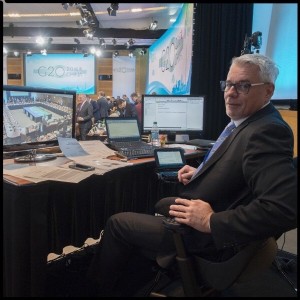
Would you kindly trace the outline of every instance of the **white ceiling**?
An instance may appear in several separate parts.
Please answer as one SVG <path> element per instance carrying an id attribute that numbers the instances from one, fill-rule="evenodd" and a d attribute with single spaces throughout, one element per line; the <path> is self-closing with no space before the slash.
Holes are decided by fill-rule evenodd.
<path id="1" fill-rule="evenodd" d="M 115 16 L 109 16 L 107 9 L 111 3 L 90 3 L 99 22 L 99 28 L 107 29 L 129 29 L 137 31 L 143 30 L 149 32 L 149 25 L 154 20 L 158 22 L 157 31 L 168 29 L 171 24 L 170 19 L 178 16 L 182 3 L 119 3 L 119 8 Z M 3 28 L 8 27 L 11 23 L 15 29 L 26 29 L 26 27 L 35 27 L 47 29 L 62 28 L 70 28 L 83 30 L 85 27 L 82 28 L 75 23 L 81 18 L 79 11 L 75 6 L 69 7 L 67 10 L 63 8 L 62 3 L 7 3 L 3 2 Z M 36 38 L 33 33 L 24 35 L 18 34 L 6 34 L 3 38 L 4 44 L 15 43 L 34 43 Z M 53 40 L 52 44 L 74 44 L 74 37 L 54 36 L 51 33 Z M 135 38 L 134 40 L 141 45 L 151 45 L 156 39 L 146 38 Z M 78 37 L 81 43 L 86 44 L 92 44 L 94 42 L 84 37 Z M 118 38 L 118 44 L 124 44 L 131 36 Z M 107 41 L 111 40 L 116 37 L 112 35 L 106 38 Z M 132 13 L 132 9 L 142 9 L 142 11 Z"/>

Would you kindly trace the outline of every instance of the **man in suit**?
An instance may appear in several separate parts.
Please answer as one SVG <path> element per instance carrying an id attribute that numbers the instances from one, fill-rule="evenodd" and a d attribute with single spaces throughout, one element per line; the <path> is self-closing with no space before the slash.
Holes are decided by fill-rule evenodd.
<path id="1" fill-rule="evenodd" d="M 80 137 L 81 140 L 86 140 L 86 136 L 92 126 L 93 111 L 93 107 L 91 103 L 88 100 L 86 95 L 84 94 L 79 94 L 78 97 L 78 102 L 76 110 L 76 119 L 77 125 L 79 129 Z"/>
<path id="2" fill-rule="evenodd" d="M 182 168 L 178 174 L 180 185 L 178 197 L 171 197 L 157 204 L 158 213 L 172 216 L 178 222 L 192 228 L 184 238 L 188 252 L 201 254 L 205 258 L 214 261 L 223 261 L 235 254 L 239 249 L 250 242 L 274 236 L 278 237 L 284 232 L 297 227 L 297 179 L 296 170 L 293 164 L 293 132 L 270 101 L 275 89 L 275 82 L 279 72 L 274 62 L 261 54 L 247 54 L 233 59 L 226 80 L 221 82 L 221 88 L 224 93 L 226 113 L 236 127 L 211 156 L 197 169 L 187 165 Z M 97 282 L 103 295 L 109 295 L 113 289 L 117 274 L 125 269 L 132 254 L 141 253 L 163 265 L 163 259 L 174 253 L 173 236 L 162 226 L 162 217 L 130 212 L 123 212 L 111 216 L 107 222 L 100 250 L 91 265 L 90 273 L 97 277 Z"/>
<path id="3" fill-rule="evenodd" d="M 135 108 L 136 110 L 139 123 L 140 129 L 142 132 L 142 96 L 137 94 Z"/>
<path id="4" fill-rule="evenodd" d="M 109 104 L 105 96 L 105 93 L 102 91 L 100 91 L 99 94 L 99 99 L 97 100 L 98 108 L 99 106 L 100 120 L 103 121 L 107 116 L 108 118 L 109 108 Z"/>
<path id="5" fill-rule="evenodd" d="M 92 104 L 93 110 L 93 116 L 94 122 L 92 123 L 97 123 L 100 119 L 100 114 L 99 107 L 97 101 L 98 100 L 91 99 L 90 103 Z"/>
<path id="6" fill-rule="evenodd" d="M 137 117 L 137 112 L 135 106 L 136 105 L 129 102 L 124 99 L 117 99 L 116 102 L 118 109 L 118 110 L 120 113 L 120 117 Z"/>

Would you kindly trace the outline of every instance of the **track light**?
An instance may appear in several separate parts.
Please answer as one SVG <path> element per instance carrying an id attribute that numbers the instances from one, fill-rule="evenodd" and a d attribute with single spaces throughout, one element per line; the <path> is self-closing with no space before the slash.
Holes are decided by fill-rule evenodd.
<path id="1" fill-rule="evenodd" d="M 113 39 L 112 42 L 113 46 L 116 46 L 117 42 L 116 39 Z"/>
<path id="2" fill-rule="evenodd" d="M 53 40 L 54 39 L 50 37 L 49 39 L 48 37 L 48 45 L 51 45 Z"/>
<path id="3" fill-rule="evenodd" d="M 77 47 L 73 47 L 72 51 L 73 53 L 77 53 L 78 49 L 77 51 Z"/>
<path id="4" fill-rule="evenodd" d="M 83 32 L 86 38 L 91 39 L 92 41 L 94 34 L 94 30 L 90 28 L 89 29 L 85 29 Z"/>
<path id="5" fill-rule="evenodd" d="M 3 46 L 3 53 L 5 54 L 9 53 L 8 52 L 7 48 Z"/>
<path id="6" fill-rule="evenodd" d="M 79 39 L 75 38 L 74 37 L 74 41 L 78 46 L 80 43 Z"/>
<path id="7" fill-rule="evenodd" d="M 42 56 L 43 55 L 47 55 L 47 51 L 48 50 L 44 49 L 42 50 L 41 51 Z"/>
<path id="8" fill-rule="evenodd" d="M 88 55 L 89 55 L 87 50 L 85 49 L 82 50 L 83 54 L 84 57 L 88 57 Z"/>
<path id="9" fill-rule="evenodd" d="M 83 3 L 74 3 L 74 4 L 79 11 L 81 16 L 81 19 L 76 21 L 76 24 L 80 26 L 85 26 L 98 28 L 99 26 L 99 22 L 92 9 L 88 7 L 88 2 L 87 4 Z"/>
<path id="10" fill-rule="evenodd" d="M 147 52 L 146 48 L 142 48 L 139 53 L 141 54 L 139 55 L 145 55 Z"/>
<path id="11" fill-rule="evenodd" d="M 105 47 L 106 45 L 106 43 L 104 39 L 102 38 L 99 39 L 99 44 L 101 47 Z"/>
<path id="12" fill-rule="evenodd" d="M 119 50 L 118 52 L 117 50 L 113 52 L 113 56 L 114 58 L 119 56 Z"/>
<path id="13" fill-rule="evenodd" d="M 72 6 L 76 3 L 62 3 L 63 8 L 66 10 L 67 10 L 69 6 Z"/>
<path id="14" fill-rule="evenodd" d="M 32 56 L 32 51 L 31 51 L 28 49 L 26 53 L 27 56 Z"/>
<path id="15" fill-rule="evenodd" d="M 36 42 L 37 44 L 42 45 L 45 43 L 45 39 L 42 37 L 37 37 Z"/>
<path id="16" fill-rule="evenodd" d="M 116 11 L 117 11 L 119 7 L 119 3 L 111 3 L 110 7 L 107 8 L 108 14 L 110 16 L 116 16 Z"/>
<path id="17" fill-rule="evenodd" d="M 125 45 L 127 48 L 128 49 L 135 43 L 134 39 L 133 41 L 132 38 L 128 40 L 125 44 Z"/>
<path id="18" fill-rule="evenodd" d="M 85 18 L 80 19 L 82 20 L 78 20 L 77 19 L 76 24 L 80 26 L 84 26 L 88 24 L 88 19 L 84 17 Z"/>
<path id="19" fill-rule="evenodd" d="M 95 54 L 98 58 L 99 57 L 103 54 L 102 53 L 101 49 L 96 49 Z"/>
<path id="20" fill-rule="evenodd" d="M 128 55 L 128 56 L 132 58 L 133 56 L 133 52 L 131 50 Z"/>
<path id="21" fill-rule="evenodd" d="M 158 24 L 158 22 L 156 21 L 152 21 L 149 27 L 150 30 L 155 30 L 157 28 Z"/>

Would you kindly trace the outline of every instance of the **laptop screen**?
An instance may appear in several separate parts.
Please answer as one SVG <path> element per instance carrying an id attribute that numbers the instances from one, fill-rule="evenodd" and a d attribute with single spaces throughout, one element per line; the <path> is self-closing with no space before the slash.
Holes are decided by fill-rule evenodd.
<path id="1" fill-rule="evenodd" d="M 108 138 L 108 139 L 112 141 L 119 140 L 139 140 L 140 138 L 140 133 L 137 119 L 136 118 L 132 118 L 110 117 L 112 118 L 107 118 L 105 119 Z"/>

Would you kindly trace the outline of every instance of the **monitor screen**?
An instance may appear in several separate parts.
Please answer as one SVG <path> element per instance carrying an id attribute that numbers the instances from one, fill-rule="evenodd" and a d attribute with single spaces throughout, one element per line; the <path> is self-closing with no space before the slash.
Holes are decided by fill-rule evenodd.
<path id="1" fill-rule="evenodd" d="M 150 132 L 154 121 L 156 121 L 159 127 L 160 133 L 167 134 L 169 139 L 171 139 L 178 134 L 188 134 L 192 138 L 201 138 L 204 132 L 204 118 L 205 96 L 179 95 L 143 95 L 142 104 L 142 129 L 145 134 Z"/>
<path id="2" fill-rule="evenodd" d="M 20 86 L 3 85 L 3 151 L 20 151 L 53 146 L 58 146 L 58 137 L 64 137 L 75 138 L 75 115 L 76 95 L 76 91 L 39 88 Z"/>

